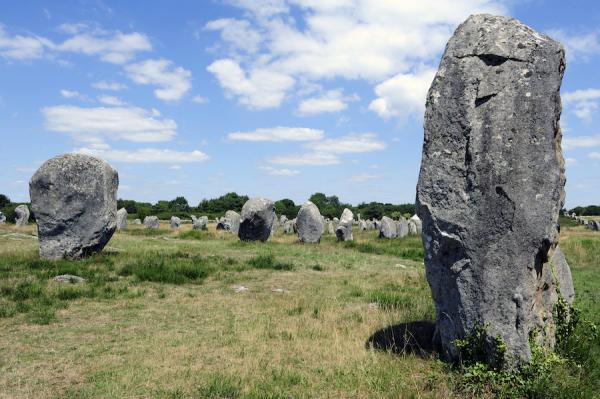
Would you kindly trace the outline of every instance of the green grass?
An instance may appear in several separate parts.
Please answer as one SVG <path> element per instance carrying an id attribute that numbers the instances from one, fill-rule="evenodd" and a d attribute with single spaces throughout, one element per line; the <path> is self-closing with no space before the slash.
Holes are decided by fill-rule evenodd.
<path id="1" fill-rule="evenodd" d="M 0 389 L 6 397 L 74 398 L 113 397 L 201 398 L 399 398 L 544 397 L 553 398 L 596 397 L 600 389 L 600 346 L 589 323 L 581 322 L 572 336 L 560 346 L 561 362 L 543 362 L 531 370 L 525 387 L 515 387 L 514 377 L 489 376 L 484 370 L 459 371 L 438 360 L 435 355 L 398 354 L 366 349 L 367 339 L 378 331 L 405 322 L 434 320 L 434 307 L 422 264 L 423 250 L 419 236 L 387 241 L 377 238 L 376 232 L 355 232 L 355 242 L 337 242 L 334 236 L 325 235 L 318 245 L 299 244 L 296 237 L 277 234 L 265 243 L 241 243 L 235 235 L 215 231 L 212 224 L 207 231 L 193 231 L 188 224 L 178 231 L 135 228 L 124 230 L 115 235 L 104 252 L 81 261 L 39 261 L 35 239 L 12 240 L 0 234 Z M 600 233 L 562 222 L 561 246 L 571 266 L 582 318 L 600 324 Z M 68 273 L 86 278 L 85 284 L 53 283 L 52 276 Z"/>

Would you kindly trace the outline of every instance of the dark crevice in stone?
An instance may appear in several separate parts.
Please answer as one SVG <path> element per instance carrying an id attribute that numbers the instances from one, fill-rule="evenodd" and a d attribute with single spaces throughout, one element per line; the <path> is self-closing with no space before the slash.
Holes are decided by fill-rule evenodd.
<path id="1" fill-rule="evenodd" d="M 507 61 L 521 62 L 525 62 L 527 61 L 517 58 L 511 57 L 507 57 L 494 54 L 465 54 L 467 55 L 457 56 L 457 58 L 461 59 L 465 58 L 476 57 L 483 61 L 487 66 L 498 66 L 503 64 Z"/>
<path id="2" fill-rule="evenodd" d="M 478 107 L 486 103 L 498 94 L 495 93 L 493 94 L 488 95 L 478 98 L 475 99 L 475 107 Z"/>

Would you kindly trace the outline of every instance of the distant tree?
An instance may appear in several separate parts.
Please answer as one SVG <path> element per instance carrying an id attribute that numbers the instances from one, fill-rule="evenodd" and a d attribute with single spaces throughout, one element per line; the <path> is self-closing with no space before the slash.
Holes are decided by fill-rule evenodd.
<path id="1" fill-rule="evenodd" d="M 10 198 L 3 194 L 0 194 L 0 208 L 4 208 L 5 207 L 11 203 Z"/>
<path id="2" fill-rule="evenodd" d="M 215 215 L 224 214 L 228 210 L 233 210 L 237 212 L 240 212 L 243 205 L 249 198 L 245 195 L 239 195 L 233 191 L 220 197 L 213 199 L 205 199 L 200 202 L 198 206 L 198 212 L 206 214 Z"/>
<path id="3" fill-rule="evenodd" d="M 286 198 L 286 199 L 279 200 L 275 202 L 276 213 L 279 215 L 285 215 L 288 219 L 292 219 L 296 217 L 300 207 L 295 205 L 294 201 Z"/>
<path id="4" fill-rule="evenodd" d="M 169 210 L 181 212 L 189 212 L 190 208 L 190 207 L 187 200 L 184 196 L 180 196 L 169 202 Z"/>
<path id="5" fill-rule="evenodd" d="M 340 217 L 345 207 L 346 208 L 352 209 L 352 205 L 341 203 L 337 196 L 327 196 L 322 193 L 315 193 L 308 199 L 312 202 L 318 207 L 321 214 L 322 215 L 329 218 Z"/>

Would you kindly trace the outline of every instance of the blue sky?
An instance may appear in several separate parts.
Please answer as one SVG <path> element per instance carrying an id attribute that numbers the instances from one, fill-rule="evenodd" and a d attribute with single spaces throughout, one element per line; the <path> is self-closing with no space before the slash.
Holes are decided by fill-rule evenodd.
<path id="1" fill-rule="evenodd" d="M 415 2 L 395 0 L 299 0 L 93 1 L 57 1 L 4 2 L 0 19 L 0 136 L 2 144 L 0 190 L 16 201 L 28 201 L 28 180 L 41 162 L 63 152 L 78 151 L 99 155 L 111 163 L 120 173 L 119 197 L 153 202 L 183 195 L 192 203 L 231 191 L 276 199 L 290 198 L 299 203 L 316 191 L 338 195 L 344 202 L 413 202 L 420 163 L 424 98 L 448 37 L 470 13 L 487 12 L 510 15 L 564 43 L 569 59 L 563 85 L 563 143 L 567 165 L 567 207 L 600 203 L 600 109 L 600 77 L 596 70 L 600 59 L 600 4 L 595 1 L 553 1 L 435 0 Z"/>

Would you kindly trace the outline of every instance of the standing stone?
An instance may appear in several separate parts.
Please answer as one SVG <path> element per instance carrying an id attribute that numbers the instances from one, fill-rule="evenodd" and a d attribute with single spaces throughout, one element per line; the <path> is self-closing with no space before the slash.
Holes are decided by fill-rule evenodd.
<path id="1" fill-rule="evenodd" d="M 317 206 L 310 201 L 308 201 L 302 205 L 297 215 L 296 222 L 299 240 L 305 243 L 319 243 L 324 227 L 324 220 Z"/>
<path id="2" fill-rule="evenodd" d="M 422 232 L 422 222 L 420 218 L 415 214 L 409 219 L 412 221 L 413 221 L 416 227 L 417 234 L 419 234 L 419 236 Z"/>
<path id="3" fill-rule="evenodd" d="M 338 241 L 352 241 L 353 239 L 352 231 L 352 227 L 354 220 L 353 213 L 349 209 L 345 208 L 342 214 L 338 225 L 336 229 L 336 236 Z"/>
<path id="4" fill-rule="evenodd" d="M 117 202 L 118 174 L 109 164 L 99 158 L 82 154 L 64 154 L 46 161 L 35 173 L 30 180 L 29 187 L 32 208 L 37 223 L 40 257 L 45 259 L 80 258 L 102 250 L 117 228 Z"/>
<path id="5" fill-rule="evenodd" d="M 367 229 L 367 222 L 363 220 L 360 220 L 359 223 L 359 230 L 362 231 L 366 231 Z"/>
<path id="6" fill-rule="evenodd" d="M 408 220 L 407 224 L 408 228 L 408 234 L 411 235 L 417 235 L 418 233 L 418 231 L 416 223 L 412 220 Z"/>
<path id="7" fill-rule="evenodd" d="M 128 214 L 127 210 L 124 208 L 122 208 L 117 211 L 117 222 L 116 222 L 118 231 L 119 230 L 127 228 L 128 224 L 127 218 Z"/>
<path id="8" fill-rule="evenodd" d="M 143 223 L 146 227 L 147 228 L 152 229 L 156 229 L 160 228 L 160 224 L 159 220 L 157 216 L 146 216 L 144 219 Z"/>
<path id="9" fill-rule="evenodd" d="M 561 111 L 560 86 L 565 66 L 564 49 L 559 43 L 511 18 L 476 14 L 459 26 L 448 44 L 427 98 L 423 152 L 417 192 L 417 212 L 423 223 L 426 274 L 436 307 L 437 320 L 436 329 L 445 356 L 456 360 L 459 354 L 453 342 L 469 335 L 478 327 L 486 328 L 486 352 L 490 363 L 497 336 L 506 344 L 506 360 L 509 367 L 531 360 L 530 336 L 548 348 L 555 344 L 553 306 L 557 300 L 557 283 L 563 296 L 571 303 L 574 293 L 569 268 L 558 246 L 558 217 L 564 203 L 564 169 L 559 121 Z"/>
<path id="10" fill-rule="evenodd" d="M 6 223 L 6 217 L 1 211 L 0 213 L 0 225 L 2 225 Z"/>
<path id="11" fill-rule="evenodd" d="M 287 234 L 294 234 L 294 225 L 293 227 L 294 222 L 291 220 L 287 220 L 284 225 L 284 233 Z"/>
<path id="12" fill-rule="evenodd" d="M 279 221 L 280 225 L 284 226 L 285 224 L 288 220 L 288 219 L 285 215 L 281 215 L 279 219 Z"/>
<path id="13" fill-rule="evenodd" d="M 264 242 L 268 240 L 271 232 L 271 228 L 275 218 L 275 207 L 273 201 L 263 198 L 255 198 L 247 200 L 242 209 L 238 235 L 241 241 L 260 241 Z"/>
<path id="14" fill-rule="evenodd" d="M 397 236 L 398 238 L 402 238 L 408 235 L 408 234 L 417 234 L 416 225 L 415 227 L 414 222 L 412 222 L 413 228 L 412 226 L 413 232 L 411 233 L 411 221 L 407 221 L 404 217 L 401 216 L 400 219 L 397 224 Z"/>
<path id="15" fill-rule="evenodd" d="M 331 221 L 327 223 L 327 231 L 329 235 L 334 235 L 335 233 L 335 231 L 334 226 L 332 221 Z"/>
<path id="16" fill-rule="evenodd" d="M 381 238 L 392 239 L 397 237 L 397 223 L 392 219 L 384 215 L 380 222 L 378 222 L 379 226 L 379 237 Z"/>
<path id="17" fill-rule="evenodd" d="M 173 229 L 179 229 L 181 224 L 181 220 L 180 218 L 176 216 L 172 216 L 170 220 L 170 228 Z"/>
<path id="18" fill-rule="evenodd" d="M 28 223 L 30 212 L 27 206 L 25 205 L 20 205 L 15 208 L 15 225 L 19 227 L 26 226 Z"/>
<path id="19" fill-rule="evenodd" d="M 134 219 L 134 222 L 133 220 L 132 224 L 137 225 L 141 225 L 142 223 L 142 221 L 138 218 L 139 219 Z"/>
<path id="20" fill-rule="evenodd" d="M 193 229 L 196 230 L 205 230 L 207 229 L 208 221 L 208 217 L 206 216 L 202 216 L 198 218 L 197 219 L 194 215 L 193 220 Z"/>
<path id="21" fill-rule="evenodd" d="M 217 225 L 217 229 L 221 229 L 231 233 L 238 234 L 240 224 L 241 216 L 236 212 L 232 210 L 227 210 L 223 219 L 222 217 Z"/>

